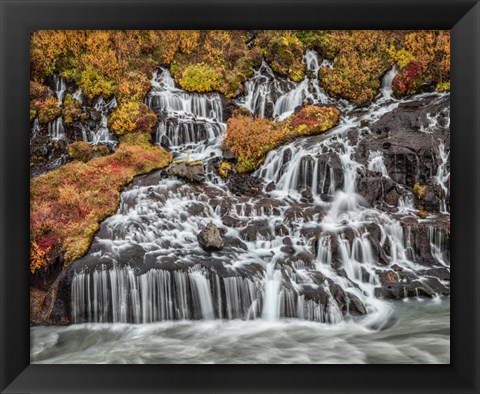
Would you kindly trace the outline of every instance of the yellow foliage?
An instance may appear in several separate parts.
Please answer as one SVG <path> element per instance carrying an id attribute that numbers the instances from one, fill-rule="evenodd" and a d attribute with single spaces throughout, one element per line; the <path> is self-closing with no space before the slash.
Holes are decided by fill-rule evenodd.
<path id="1" fill-rule="evenodd" d="M 42 250 L 35 241 L 31 242 L 30 255 L 30 271 L 32 275 L 38 270 L 44 268 L 48 265 L 49 261 L 48 254 L 51 248 L 45 249 L 47 250 Z"/>
<path id="2" fill-rule="evenodd" d="M 231 163 L 227 162 L 223 161 L 225 162 L 222 162 L 219 168 L 219 173 L 223 178 L 227 178 L 232 172 L 233 168 Z"/>
<path id="3" fill-rule="evenodd" d="M 205 63 L 201 63 L 193 65 L 189 65 L 184 71 L 178 82 L 182 88 L 189 91 L 201 92 L 209 92 L 219 90 L 221 86 L 221 74 Z"/>
<path id="4" fill-rule="evenodd" d="M 419 184 L 420 183 L 415 183 L 414 187 L 413 188 L 413 192 L 417 198 L 419 200 L 423 200 L 424 196 L 425 198 L 426 187 Z"/>

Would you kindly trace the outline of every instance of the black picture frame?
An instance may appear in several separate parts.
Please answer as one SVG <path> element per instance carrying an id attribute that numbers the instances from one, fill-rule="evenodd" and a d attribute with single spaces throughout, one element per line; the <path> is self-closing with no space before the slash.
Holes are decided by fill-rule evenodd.
<path id="1" fill-rule="evenodd" d="M 1 316 L 0 357 L 0 389 L 2 393 L 162 393 L 166 392 L 239 393 L 479 393 L 480 349 L 479 245 L 480 203 L 480 3 L 472 0 L 365 0 L 296 0 L 231 0 L 227 1 L 183 0 L 172 1 L 132 0 L 0 0 L 1 55 L 0 108 L 0 269 L 0 312 Z M 346 29 L 450 29 L 452 48 L 451 87 L 451 180 L 451 258 L 452 264 L 451 365 L 222 365 L 30 365 L 29 322 L 29 208 L 29 43 L 30 31 L 38 29 L 180 29 L 256 29 L 306 29 L 311 28 Z"/>

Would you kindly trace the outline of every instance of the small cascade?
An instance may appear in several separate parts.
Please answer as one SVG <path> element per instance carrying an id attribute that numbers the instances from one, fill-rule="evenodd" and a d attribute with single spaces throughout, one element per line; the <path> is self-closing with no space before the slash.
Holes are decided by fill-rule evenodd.
<path id="1" fill-rule="evenodd" d="M 449 249 L 448 241 L 449 242 L 447 235 L 444 230 L 430 226 L 429 231 L 430 249 L 433 257 L 435 261 L 445 267 L 449 267 L 449 257 L 447 253 Z"/>
<path id="2" fill-rule="evenodd" d="M 398 68 L 395 64 L 384 76 L 382 79 L 381 88 L 381 93 L 385 99 L 391 99 L 393 96 L 392 84 L 395 77 L 398 73 Z"/>
<path id="3" fill-rule="evenodd" d="M 64 119 L 60 116 L 51 122 L 47 125 L 48 134 L 51 138 L 52 140 L 56 140 L 65 139 L 66 137 L 64 129 L 63 120 Z"/>
<path id="4" fill-rule="evenodd" d="M 252 113 L 264 117 L 272 117 L 274 113 L 275 104 L 279 98 L 291 90 L 295 87 L 295 83 L 289 80 L 283 80 L 277 79 L 273 72 L 264 60 L 261 66 L 258 70 L 254 70 L 254 76 L 244 83 L 244 89 L 246 93 L 245 97 L 237 101 L 238 104 L 243 107 L 248 109 Z"/>
<path id="5" fill-rule="evenodd" d="M 443 141 L 440 141 L 438 148 L 438 157 L 441 163 L 438 165 L 437 172 L 435 177 L 435 181 L 442 187 L 443 193 L 441 200 L 441 213 L 447 213 L 447 197 L 449 193 L 449 187 L 450 175 L 449 160 L 450 152 L 445 150 L 445 145 Z"/>
<path id="6" fill-rule="evenodd" d="M 73 99 L 79 101 L 81 103 L 83 103 L 83 92 L 81 88 L 78 88 L 74 93 L 72 96 Z"/>
<path id="7" fill-rule="evenodd" d="M 264 117 L 272 117 L 281 120 L 291 115 L 296 108 L 302 105 L 305 100 L 307 100 L 314 104 L 331 102 L 331 99 L 323 92 L 318 83 L 318 72 L 320 68 L 319 64 L 318 55 L 314 50 L 307 50 L 304 61 L 307 69 L 307 75 L 300 83 L 296 83 L 287 79 L 282 80 L 275 76 L 275 75 L 268 65 L 264 61 L 251 79 L 245 83 L 245 90 L 248 94 L 242 99 L 238 100 L 238 104 L 247 109 L 254 114 Z"/>
<path id="8" fill-rule="evenodd" d="M 225 124 L 223 120 L 223 110 L 220 96 L 216 94 L 197 94 L 184 91 L 175 87 L 174 81 L 167 69 L 163 68 L 155 71 L 151 82 L 152 88 L 146 100 L 147 105 L 156 113 L 159 120 L 155 133 L 154 139 L 155 143 L 179 152 L 187 150 L 191 153 L 201 154 L 196 159 L 206 156 L 205 150 L 219 152 L 219 138 L 225 130 Z"/>
<path id="9" fill-rule="evenodd" d="M 37 135 L 40 131 L 40 126 L 38 117 L 37 116 L 34 120 L 32 130 L 31 129 L 32 138 Z"/>
<path id="10" fill-rule="evenodd" d="M 83 141 L 93 145 L 106 144 L 116 145 L 117 142 L 114 135 L 108 130 L 108 116 L 118 105 L 115 97 L 107 102 L 101 94 L 96 101 L 93 108 L 99 115 L 99 121 L 97 122 L 95 127 L 91 128 L 84 126 L 82 128 Z M 81 90 L 78 94 L 81 101 Z"/>
<path id="11" fill-rule="evenodd" d="M 279 306 L 281 283 L 281 273 L 279 270 L 275 270 L 275 263 L 269 263 L 267 266 L 267 270 L 266 272 L 267 276 L 265 286 L 265 297 L 264 306 L 262 314 L 262 318 L 269 321 L 274 321 L 278 319 L 280 315 L 280 304 Z"/>
<path id="12" fill-rule="evenodd" d="M 66 83 L 64 79 L 57 74 L 53 75 L 54 88 L 55 96 L 57 97 L 58 101 L 58 107 L 62 107 L 65 94 L 66 90 Z"/>
<path id="13" fill-rule="evenodd" d="M 389 177 L 388 172 L 385 166 L 383 158 L 383 154 L 379 151 L 372 151 L 370 153 L 368 165 L 368 170 L 380 173 L 383 177 Z"/>

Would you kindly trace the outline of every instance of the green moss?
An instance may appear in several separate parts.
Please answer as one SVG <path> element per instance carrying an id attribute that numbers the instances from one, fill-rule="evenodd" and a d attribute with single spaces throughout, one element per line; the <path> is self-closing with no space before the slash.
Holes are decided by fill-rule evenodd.
<path id="1" fill-rule="evenodd" d="M 190 65 L 186 67 L 178 81 L 181 87 L 186 90 L 200 93 L 207 92 L 217 91 L 220 89 L 222 82 L 222 75 L 205 63 L 198 63 L 200 64 Z"/>
<path id="2" fill-rule="evenodd" d="M 293 31 L 263 31 L 258 38 L 258 45 L 266 48 L 265 57 L 266 60 L 274 72 L 288 77 L 297 82 L 303 79 L 305 75 L 305 66 L 302 62 L 305 48 L 301 41 Z"/>
<path id="3" fill-rule="evenodd" d="M 90 67 L 82 72 L 80 82 L 79 80 L 79 85 L 82 89 L 84 96 L 89 102 L 93 102 L 95 98 L 102 94 L 106 98 L 113 96 L 116 92 L 117 86 L 116 82 L 108 79 L 104 76 L 100 75 L 97 71 Z"/>
<path id="4" fill-rule="evenodd" d="M 144 133 L 148 134 L 152 133 L 157 122 L 157 117 L 155 113 L 143 103 L 138 101 L 128 101 L 124 103 L 120 103 L 119 107 L 109 116 L 109 123 L 110 129 L 118 136 L 122 136 L 131 133 Z"/>
<path id="5" fill-rule="evenodd" d="M 72 94 L 66 93 L 65 97 L 62 110 L 65 124 L 71 124 L 76 121 L 81 120 L 82 114 L 83 114 L 82 109 L 81 102 L 73 98 Z"/>
<path id="6" fill-rule="evenodd" d="M 85 163 L 92 159 L 93 155 L 93 148 L 89 144 L 82 141 L 77 141 L 68 145 L 67 149 L 69 156 L 72 160 L 77 160 Z"/>
<path id="7" fill-rule="evenodd" d="M 218 171 L 220 176 L 224 178 L 226 178 L 230 176 L 233 170 L 232 165 L 231 163 L 223 161 L 221 164 Z"/>
<path id="8" fill-rule="evenodd" d="M 93 151 L 99 153 L 102 157 L 110 154 L 110 151 L 108 147 L 104 145 L 97 145 L 93 147 Z"/>

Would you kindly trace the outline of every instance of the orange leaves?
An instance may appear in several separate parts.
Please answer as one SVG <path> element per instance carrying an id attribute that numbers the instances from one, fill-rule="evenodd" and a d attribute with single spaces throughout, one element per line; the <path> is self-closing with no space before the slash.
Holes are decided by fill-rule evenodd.
<path id="1" fill-rule="evenodd" d="M 33 108 L 37 111 L 40 124 L 44 124 L 48 123 L 52 121 L 56 118 L 61 115 L 62 111 L 58 106 L 58 101 L 55 97 L 51 97 L 44 100 L 38 100 L 33 102 Z"/>
<path id="2" fill-rule="evenodd" d="M 138 101 L 131 101 L 120 105 L 118 109 L 111 114 L 109 120 L 110 129 L 118 136 L 120 136 L 134 132 L 138 132 L 151 133 L 157 121 L 157 117 L 153 111 L 144 104 Z"/>
<path id="3" fill-rule="evenodd" d="M 227 123 L 227 128 L 226 137 L 224 141 L 224 148 L 230 150 L 237 159 L 236 171 L 241 172 L 248 172 L 254 170 L 269 151 L 280 145 L 288 142 L 300 136 L 310 135 L 320 133 L 325 131 L 337 124 L 339 120 L 339 110 L 333 107 L 326 107 L 306 106 L 298 113 L 281 122 L 275 122 L 262 118 L 257 118 L 253 120 L 250 116 L 240 115 L 235 116 L 229 119 Z"/>
<path id="4" fill-rule="evenodd" d="M 320 71 L 320 82 L 322 86 L 330 95 L 342 97 L 360 103 L 372 100 L 378 92 L 381 78 L 388 69 L 395 63 L 403 70 L 413 61 L 421 65 L 418 81 L 412 89 L 397 89 L 397 92 L 411 92 L 406 94 L 416 93 L 424 83 L 439 83 L 449 79 L 450 66 L 449 31 L 343 31 L 337 31 L 323 32 L 316 37 L 310 37 L 303 32 L 303 35 L 312 42 L 320 53 L 335 53 L 334 68 L 322 67 Z M 333 44 L 334 50 L 328 47 Z M 328 41 L 324 37 L 331 37 Z"/>
<path id="5" fill-rule="evenodd" d="M 49 264 L 49 260 L 48 255 L 50 251 L 50 247 L 45 250 L 41 249 L 37 243 L 34 240 L 31 244 L 30 253 L 30 270 L 32 275 L 38 270 L 44 268 Z"/>
<path id="6" fill-rule="evenodd" d="M 45 77 L 52 74 L 61 58 L 67 54 L 67 45 L 66 36 L 64 31 L 46 30 L 39 30 L 32 33 L 31 37 L 30 58 L 32 79 L 38 82 L 43 82 Z"/>
<path id="7" fill-rule="evenodd" d="M 115 212 L 119 199 L 119 190 L 136 175 L 167 166 L 171 160 L 171 155 L 160 148 L 147 145 L 133 146 L 122 143 L 114 154 L 90 160 L 87 164 L 77 161 L 69 163 L 48 173 L 36 177 L 31 180 L 31 215 L 30 222 L 32 247 L 31 260 L 32 273 L 38 269 L 44 267 L 60 253 L 64 253 L 65 261 L 69 263 L 78 258 L 86 252 L 100 221 Z"/>
<path id="8" fill-rule="evenodd" d="M 333 69 L 322 67 L 319 74 L 321 86 L 331 95 L 341 97 L 360 103 L 372 100 L 378 92 L 380 85 L 380 78 L 393 64 L 387 52 L 388 44 L 392 38 L 393 31 L 372 31 L 362 30 L 350 31 L 340 30 L 325 33 L 334 38 L 324 44 L 326 45 L 334 41 L 336 55 Z M 319 51 L 325 53 L 331 52 L 330 48 L 323 48 Z M 323 46 L 325 41 L 320 41 L 318 45 Z"/>

